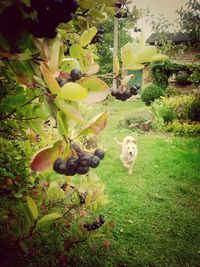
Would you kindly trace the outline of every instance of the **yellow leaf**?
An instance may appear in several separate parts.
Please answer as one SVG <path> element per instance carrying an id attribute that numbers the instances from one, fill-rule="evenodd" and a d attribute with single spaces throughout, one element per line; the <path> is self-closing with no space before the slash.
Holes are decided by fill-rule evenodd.
<path id="1" fill-rule="evenodd" d="M 87 98 L 85 98 L 83 102 L 87 104 L 92 104 L 98 102 L 99 102 L 105 99 L 109 93 L 109 88 L 107 84 L 102 80 L 95 76 L 90 76 L 92 77 L 85 77 L 78 81 L 79 84 L 88 89 L 88 94 Z"/>
<path id="2" fill-rule="evenodd" d="M 145 47 L 139 50 L 135 55 L 133 63 L 139 64 L 142 63 L 149 62 L 152 57 L 156 54 L 156 47 L 154 46 L 145 46 Z"/>
<path id="3" fill-rule="evenodd" d="M 167 55 L 159 54 L 155 54 L 155 55 L 151 57 L 150 61 L 152 62 L 153 61 L 161 60 L 165 60 L 169 58 Z"/>
<path id="4" fill-rule="evenodd" d="M 89 44 L 93 38 L 96 34 L 97 33 L 97 29 L 95 26 L 93 27 L 88 30 L 84 31 L 82 35 L 81 34 L 80 43 L 82 47 L 83 45 L 83 47 Z"/>
<path id="5" fill-rule="evenodd" d="M 85 72 L 87 75 L 91 75 L 96 74 L 99 70 L 99 65 L 98 64 L 94 62 L 95 63 L 90 64 L 85 70 Z"/>
<path id="6" fill-rule="evenodd" d="M 29 196 L 26 197 L 26 198 L 28 205 L 29 208 L 34 219 L 37 219 L 38 215 L 38 211 L 35 201 Z"/>
<path id="7" fill-rule="evenodd" d="M 48 64 L 50 72 L 53 74 L 54 74 L 58 71 L 59 65 L 59 58 L 61 43 L 59 39 L 57 38 L 52 41 L 53 42 L 50 48 L 50 59 Z"/>
<path id="8" fill-rule="evenodd" d="M 106 127 L 107 123 L 107 119 L 108 117 L 107 112 L 103 112 L 97 115 L 89 121 L 86 125 L 86 126 L 81 129 L 76 137 L 80 136 L 81 135 L 93 134 L 97 134 L 103 130 Z"/>
<path id="9" fill-rule="evenodd" d="M 133 44 L 131 43 L 127 43 L 126 45 L 121 48 L 121 55 L 123 66 L 124 67 L 130 66 L 133 65 L 134 61 L 134 55 Z"/>
<path id="10" fill-rule="evenodd" d="M 86 88 L 83 87 L 77 83 L 72 82 L 68 82 L 60 89 L 60 93 L 57 96 L 58 100 L 59 99 L 69 100 L 78 101 L 82 100 L 87 97 L 88 93 Z"/>
<path id="11" fill-rule="evenodd" d="M 44 80 L 48 88 L 52 94 L 58 94 L 60 91 L 60 87 L 56 80 L 53 76 L 53 74 L 52 74 L 44 63 L 41 63 L 40 68 L 41 71 L 44 78 Z"/>
<path id="12" fill-rule="evenodd" d="M 77 109 L 73 106 L 67 103 L 62 100 L 58 100 L 57 99 L 56 104 L 60 110 L 62 110 L 66 116 L 70 119 L 74 120 L 82 124 L 86 123 L 85 122 L 85 121 L 82 115 L 78 109 Z"/>
<path id="13" fill-rule="evenodd" d="M 123 79 L 121 82 L 122 87 L 123 86 L 126 86 L 130 80 L 135 78 L 135 76 L 136 75 L 133 74 L 129 75 L 124 78 Z"/>
<path id="14" fill-rule="evenodd" d="M 133 64 L 129 66 L 128 65 L 126 69 L 129 70 L 139 70 L 144 68 L 144 65 L 142 64 Z"/>

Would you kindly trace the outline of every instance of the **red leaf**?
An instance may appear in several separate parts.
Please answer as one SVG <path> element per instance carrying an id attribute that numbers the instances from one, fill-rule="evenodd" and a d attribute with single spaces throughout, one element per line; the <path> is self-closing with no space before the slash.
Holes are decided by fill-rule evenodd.
<path id="1" fill-rule="evenodd" d="M 58 140 L 60 141 L 55 142 L 53 146 L 50 146 L 42 149 L 37 152 L 33 157 L 31 163 L 31 170 L 34 171 L 42 171 L 48 168 L 53 165 L 53 163 L 61 153 L 63 148 L 62 141 Z"/>

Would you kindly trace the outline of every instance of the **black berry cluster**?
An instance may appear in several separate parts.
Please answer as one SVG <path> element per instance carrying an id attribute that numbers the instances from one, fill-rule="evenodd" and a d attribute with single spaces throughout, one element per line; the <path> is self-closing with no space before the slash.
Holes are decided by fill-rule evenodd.
<path id="1" fill-rule="evenodd" d="M 138 83 L 137 85 L 133 85 L 131 88 L 126 90 L 127 91 L 123 91 L 115 90 L 111 91 L 111 95 L 117 99 L 122 101 L 126 101 L 128 99 L 133 95 L 137 95 L 140 88 L 140 86 Z"/>
<path id="2" fill-rule="evenodd" d="M 105 33 L 105 28 L 104 27 L 100 27 L 98 30 L 97 34 L 95 35 L 91 41 L 91 44 L 95 44 L 101 41 L 104 33 Z"/>
<path id="3" fill-rule="evenodd" d="M 141 32 L 141 28 L 134 27 L 134 32 Z"/>
<path id="4" fill-rule="evenodd" d="M 96 221 L 90 224 L 88 224 L 90 223 L 84 224 L 84 228 L 88 230 L 88 231 L 95 230 L 101 227 L 105 222 L 104 216 L 102 215 L 100 215 L 98 219 L 98 221 Z"/>
<path id="5" fill-rule="evenodd" d="M 76 156 L 73 156 L 69 157 L 66 161 L 58 157 L 54 163 L 53 168 L 57 173 L 62 174 L 69 176 L 72 176 L 76 174 L 86 174 L 89 170 L 90 167 L 95 168 L 100 164 L 100 160 L 104 158 L 104 151 L 100 149 L 96 149 L 94 153 L 94 154 L 87 153 L 82 151 L 79 147 L 77 149 L 76 145 L 73 147 L 75 148 Z"/>
<path id="6" fill-rule="evenodd" d="M 30 12 L 36 11 L 37 13 L 37 20 L 33 20 L 29 18 L 25 20 L 25 28 L 28 32 L 32 33 L 34 37 L 40 38 L 45 37 L 50 38 L 54 38 L 56 35 L 56 27 L 61 23 L 66 23 L 70 21 L 78 7 L 76 0 L 32 0 L 31 3 L 30 7 L 26 8 L 27 13 L 32 13 Z"/>
<path id="7" fill-rule="evenodd" d="M 51 39 L 55 37 L 57 33 L 55 28 L 61 23 L 65 23 L 70 21 L 78 7 L 77 0 L 30 0 L 30 6 L 20 3 L 20 1 L 11 1 L 13 3 L 5 8 L 0 15 L 0 31 L 7 40 L 13 47 L 17 40 L 24 31 L 31 33 L 34 37 L 41 38 L 46 37 Z M 30 18 L 34 16 L 31 15 L 34 14 L 35 18 L 34 19 Z"/>
<path id="8" fill-rule="evenodd" d="M 74 81 L 72 82 L 74 82 L 80 79 L 81 79 L 81 78 L 83 75 L 81 71 L 77 69 L 72 69 L 70 73 L 70 77 L 66 79 L 61 79 L 59 78 L 57 79 L 58 83 L 61 87 L 68 82 Z"/>

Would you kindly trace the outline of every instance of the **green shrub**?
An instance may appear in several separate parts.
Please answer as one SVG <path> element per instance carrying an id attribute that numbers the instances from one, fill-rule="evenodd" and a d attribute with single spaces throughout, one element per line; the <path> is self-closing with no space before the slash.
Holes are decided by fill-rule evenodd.
<path id="1" fill-rule="evenodd" d="M 190 120 L 195 121 L 200 121 L 200 96 L 197 96 L 191 104 L 188 110 L 188 116 Z"/>
<path id="2" fill-rule="evenodd" d="M 165 91 L 165 93 L 167 97 L 174 96 L 178 95 L 179 94 L 175 88 L 170 86 L 168 86 Z"/>
<path id="3" fill-rule="evenodd" d="M 200 69 L 200 65 L 192 63 L 193 64 L 180 64 L 174 63 L 168 60 L 164 60 L 166 61 L 160 61 L 152 62 L 150 65 L 150 74 L 152 79 L 155 84 L 165 89 L 168 85 L 168 80 L 170 76 L 174 74 L 178 76 L 178 81 L 183 81 L 187 80 L 188 84 L 190 82 L 195 85 L 196 85 L 200 84 L 200 74 L 199 76 Z M 180 73 L 180 75 L 183 71 L 186 75 L 185 76 L 181 75 L 182 76 L 177 75 Z M 187 79 L 186 77 L 187 74 Z"/>
<path id="4" fill-rule="evenodd" d="M 188 85 L 192 83 L 189 81 L 189 76 L 186 72 L 182 71 L 180 72 L 176 75 L 175 79 L 177 83 L 184 86 L 184 85 Z"/>
<path id="5" fill-rule="evenodd" d="M 146 103 L 145 104 L 148 106 L 151 105 L 151 104 L 154 100 L 159 98 L 164 95 L 164 90 L 160 87 L 154 84 L 149 84 L 151 85 L 147 85 L 142 91 L 141 96 L 142 101 Z"/>
<path id="6" fill-rule="evenodd" d="M 171 132 L 178 135 L 199 135 L 200 133 L 200 123 L 196 123 L 189 121 L 184 121 L 174 120 L 174 121 L 166 126 L 166 131 Z"/>

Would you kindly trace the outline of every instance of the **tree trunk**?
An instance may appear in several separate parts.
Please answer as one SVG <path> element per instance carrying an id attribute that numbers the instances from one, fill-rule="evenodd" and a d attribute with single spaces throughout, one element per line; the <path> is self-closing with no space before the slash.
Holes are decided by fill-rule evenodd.
<path id="1" fill-rule="evenodd" d="M 114 60 L 118 55 L 118 20 L 115 16 L 114 19 L 114 42 L 113 47 L 114 45 L 113 52 L 113 73 L 114 71 Z M 117 79 L 113 79 L 113 90 L 116 90 L 117 88 Z"/>

